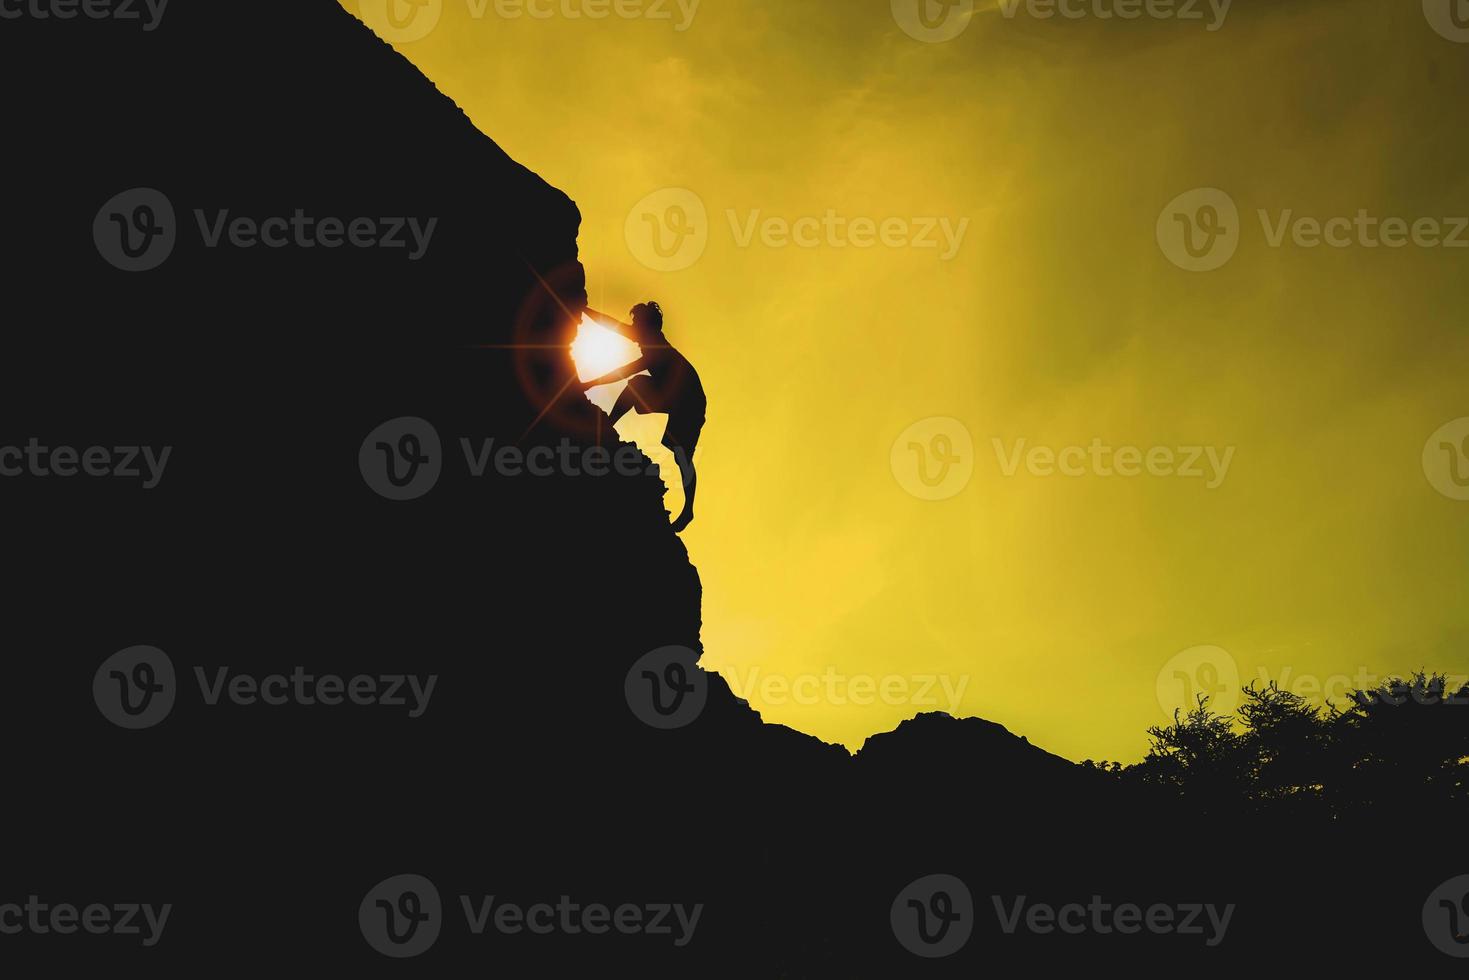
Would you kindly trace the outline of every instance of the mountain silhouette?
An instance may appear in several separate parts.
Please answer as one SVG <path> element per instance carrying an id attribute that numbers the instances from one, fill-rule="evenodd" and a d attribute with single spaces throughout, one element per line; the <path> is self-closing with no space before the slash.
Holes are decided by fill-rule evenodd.
<path id="1" fill-rule="evenodd" d="M 990 722 L 927 713 L 870 738 L 857 754 L 763 719 L 716 674 L 702 672 L 700 574 L 669 524 L 663 477 L 583 397 L 565 351 L 587 302 L 574 200 L 510 157 L 412 65 L 332 0 L 246 5 L 175 1 L 156 32 L 85 19 L 7 22 L 1 61 L 16 157 L 3 257 L 12 322 L 5 341 L 2 445 L 172 448 L 164 475 L 151 490 L 121 477 L 1 480 L 12 572 L 7 796 L 12 847 L 5 900 L 173 902 L 167 935 L 151 949 L 110 936 L 3 935 L 4 962 L 197 973 L 201 967 L 253 973 L 323 963 L 363 977 L 402 973 L 364 938 L 357 911 L 377 883 L 410 872 L 432 881 L 442 898 L 442 933 L 416 963 L 434 973 L 639 969 L 644 975 L 873 976 L 1106 964 L 1238 969 L 1281 947 L 1302 964 L 1439 961 L 1418 925 L 1422 898 L 1456 866 L 1407 855 L 1446 849 L 1460 809 L 1293 825 L 1214 819 L 1178 798 L 1057 757 Z M 1117 901 L 1237 903 L 1228 940 L 1210 948 L 1195 935 L 1005 934 L 991 896 L 1086 902 L 1099 893 Z M 472 934 L 459 895 L 523 902 L 702 903 L 698 932 L 684 947 L 656 935 Z M 427 706 L 236 702 L 228 679 L 293 673 L 437 678 Z M 895 899 L 913 881 L 942 872 L 969 884 L 972 939 L 945 960 L 917 957 L 895 937 Z M 135 644 L 163 650 L 175 671 L 176 698 L 166 718 L 139 731 L 120 728 L 93 700 L 99 665 Z M 231 221 L 296 220 L 369 220 L 374 246 L 232 243 Z M 172 252 L 150 271 L 123 272 L 99 248 L 95 225 L 141 231 L 153 219 L 172 228 Z M 534 451 L 637 455 L 634 474 L 531 476 L 522 463 Z M 173 211 L 139 219 L 137 188 L 161 193 Z M 588 568 L 589 551 L 618 556 L 615 576 Z M 658 603 L 629 602 L 618 581 L 640 582 Z M 414 259 L 409 218 L 434 231 Z M 495 460 L 508 447 L 523 461 L 513 476 Z M 1056 698 L 1093 696 L 1060 683 Z"/>

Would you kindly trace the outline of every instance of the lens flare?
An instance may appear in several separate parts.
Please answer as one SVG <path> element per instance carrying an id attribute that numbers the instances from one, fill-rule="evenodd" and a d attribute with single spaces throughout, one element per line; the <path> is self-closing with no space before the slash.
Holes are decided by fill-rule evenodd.
<path id="1" fill-rule="evenodd" d="M 577 335 L 571 346 L 571 355 L 581 381 L 587 381 L 608 373 L 636 359 L 641 353 L 637 344 L 596 323 L 584 315 L 580 323 Z"/>

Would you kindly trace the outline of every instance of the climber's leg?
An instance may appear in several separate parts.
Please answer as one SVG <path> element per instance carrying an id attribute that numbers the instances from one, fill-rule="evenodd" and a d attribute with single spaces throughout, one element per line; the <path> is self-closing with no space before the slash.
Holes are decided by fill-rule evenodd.
<path id="1" fill-rule="evenodd" d="M 617 398 L 609 413 L 613 426 L 630 410 L 639 404 L 640 399 L 633 387 L 634 382 L 630 381 Z"/>
<path id="2" fill-rule="evenodd" d="M 694 505 L 697 481 L 697 476 L 693 461 L 693 450 L 698 439 L 688 440 L 687 449 L 685 443 L 672 434 L 666 432 L 663 441 L 664 445 L 672 452 L 679 469 L 681 481 L 684 488 L 684 502 L 682 511 L 672 522 L 671 527 L 676 532 L 680 532 L 688 526 L 694 518 Z"/>

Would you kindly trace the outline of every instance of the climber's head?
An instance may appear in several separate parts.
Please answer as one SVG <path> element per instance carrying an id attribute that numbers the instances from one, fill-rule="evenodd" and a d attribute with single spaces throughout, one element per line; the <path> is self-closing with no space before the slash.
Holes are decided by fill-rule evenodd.
<path id="1" fill-rule="evenodd" d="M 631 313 L 633 324 L 639 336 L 647 340 L 656 340 L 662 336 L 663 328 L 663 314 L 658 302 L 650 301 L 638 305 L 632 308 Z"/>

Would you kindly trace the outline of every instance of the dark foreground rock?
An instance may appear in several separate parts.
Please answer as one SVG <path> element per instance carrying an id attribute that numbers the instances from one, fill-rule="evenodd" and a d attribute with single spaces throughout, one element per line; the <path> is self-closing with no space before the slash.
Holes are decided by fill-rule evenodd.
<path id="1" fill-rule="evenodd" d="M 363 938 L 358 908 L 379 881 L 410 872 L 430 879 L 442 898 L 440 937 L 411 967 L 435 975 L 551 975 L 586 966 L 651 975 L 876 976 L 1091 964 L 1236 968 L 1266 954 L 1308 964 L 1419 957 L 1421 900 L 1454 864 L 1399 855 L 1452 850 L 1438 814 L 1416 826 L 1274 827 L 1198 822 L 979 720 L 927 715 L 871 739 L 858 755 L 763 721 L 712 675 L 697 719 L 672 731 L 646 725 L 626 700 L 628 671 L 650 652 L 672 645 L 701 651 L 699 575 L 668 523 L 658 476 L 475 476 L 471 463 L 486 448 L 617 449 L 603 418 L 571 389 L 564 350 L 586 300 L 572 199 L 508 157 L 415 69 L 330 0 L 245 5 L 175 1 L 159 31 L 124 35 L 107 22 L 21 21 L 4 25 L 9 167 L 2 445 L 172 448 L 163 476 L 150 490 L 122 477 L 0 480 L 7 530 L 6 866 L 0 901 L 173 903 L 165 935 L 151 948 L 118 936 L 0 935 L 0 961 L 185 975 L 340 969 L 359 977 L 402 972 Z M 991 899 L 1086 903 L 1096 894 L 1118 903 L 1238 903 L 1226 941 L 1210 948 L 1197 935 L 1006 934 Z M 643 933 L 472 931 L 467 902 L 703 905 L 691 942 Z M 165 650 L 176 672 L 176 703 L 161 724 L 130 732 L 109 722 L 92 699 L 93 674 L 108 655 L 139 643 Z M 927 961 L 901 947 L 890 916 L 909 883 L 942 872 L 968 883 L 973 938 L 950 959 Z M 137 187 L 166 196 L 176 243 L 166 262 L 150 272 L 119 272 L 100 255 L 91 230 L 105 201 Z M 299 667 L 313 676 L 367 677 L 380 696 L 401 676 L 437 677 L 426 705 L 326 703 L 264 703 L 231 690 Z M 239 246 L 229 222 L 277 217 L 319 236 L 324 219 L 371 219 L 376 247 Z M 409 431 L 440 465 L 430 490 L 400 501 L 381 467 Z M 433 232 L 414 261 L 409 218 Z M 636 582 L 650 597 L 631 609 L 619 582 Z M 616 557 L 616 574 L 594 572 L 588 553 Z"/>

